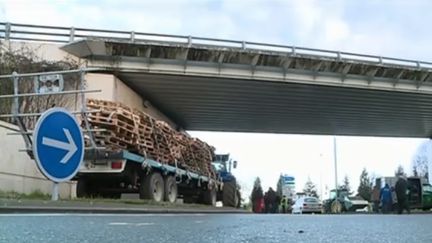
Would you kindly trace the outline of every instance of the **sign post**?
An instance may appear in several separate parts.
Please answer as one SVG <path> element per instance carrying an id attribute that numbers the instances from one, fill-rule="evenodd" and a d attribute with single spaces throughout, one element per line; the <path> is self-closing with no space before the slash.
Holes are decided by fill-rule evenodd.
<path id="1" fill-rule="evenodd" d="M 81 129 L 74 116 L 66 110 L 62 108 L 51 108 L 42 114 L 36 124 L 33 136 L 33 150 L 36 162 L 40 172 L 54 183 L 53 188 L 52 200 L 58 200 L 58 183 L 72 179 L 78 171 L 84 155 L 84 142 Z"/>

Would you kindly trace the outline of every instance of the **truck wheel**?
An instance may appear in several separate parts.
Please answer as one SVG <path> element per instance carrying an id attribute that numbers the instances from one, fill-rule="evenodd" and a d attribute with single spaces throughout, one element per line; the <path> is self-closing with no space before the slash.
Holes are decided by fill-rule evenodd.
<path id="1" fill-rule="evenodd" d="M 203 191 L 201 195 L 201 199 L 200 201 L 204 204 L 214 206 L 216 206 L 216 189 L 214 188 L 212 189 Z"/>
<path id="2" fill-rule="evenodd" d="M 76 189 L 76 194 L 77 198 L 82 198 L 87 197 L 89 196 L 87 182 L 85 179 L 81 178 L 79 178 L 77 182 Z"/>
<path id="3" fill-rule="evenodd" d="M 197 199 L 192 196 L 188 195 L 190 196 L 185 196 L 184 194 L 183 199 L 183 203 L 187 204 L 191 204 L 196 203 Z"/>
<path id="4" fill-rule="evenodd" d="M 160 173 L 156 172 L 154 172 L 149 175 L 143 176 L 141 177 L 140 194 L 140 198 L 143 199 L 148 199 L 152 200 L 156 202 L 160 202 L 163 200 L 164 196 L 164 182 L 163 178 Z"/>
<path id="5" fill-rule="evenodd" d="M 331 212 L 335 214 L 340 214 L 342 211 L 342 204 L 337 200 L 336 200 L 332 202 L 331 205 Z"/>
<path id="6" fill-rule="evenodd" d="M 171 176 L 167 176 L 165 179 L 165 184 L 164 182 L 165 187 L 164 194 L 164 200 L 169 202 L 172 203 L 176 202 L 176 201 L 178 194 L 178 190 L 176 181 L 175 177 Z"/>
<path id="7" fill-rule="evenodd" d="M 239 198 L 237 192 L 237 185 L 235 180 L 232 181 L 224 183 L 223 188 L 223 206 L 232 207 L 237 207 L 239 203 Z"/>

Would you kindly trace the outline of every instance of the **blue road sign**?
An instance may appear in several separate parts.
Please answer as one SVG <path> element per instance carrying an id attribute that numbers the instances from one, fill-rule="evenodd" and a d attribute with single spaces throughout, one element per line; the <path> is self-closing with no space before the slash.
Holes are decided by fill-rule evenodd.
<path id="1" fill-rule="evenodd" d="M 83 159 L 84 153 L 84 142 L 81 129 L 75 118 L 66 110 L 62 108 L 51 108 L 42 114 L 36 124 L 33 136 L 33 152 L 38 167 L 43 174 L 49 179 L 55 182 L 69 181 L 77 172 Z"/>

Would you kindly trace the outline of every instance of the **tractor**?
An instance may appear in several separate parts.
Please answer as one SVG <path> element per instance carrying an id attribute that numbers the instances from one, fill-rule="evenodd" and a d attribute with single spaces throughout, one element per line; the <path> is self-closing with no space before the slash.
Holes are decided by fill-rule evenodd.
<path id="1" fill-rule="evenodd" d="M 340 189 L 336 190 L 331 190 L 330 193 L 330 198 L 328 199 L 323 202 L 324 210 L 325 213 L 336 213 L 334 214 L 345 212 L 355 212 L 359 210 L 363 209 L 369 206 L 369 203 L 361 198 L 355 197 L 350 197 L 349 195 L 350 193 L 345 189 Z"/>
<path id="2" fill-rule="evenodd" d="M 223 182 L 223 186 L 222 190 L 219 190 L 217 194 L 217 201 L 222 201 L 224 207 L 225 206 L 239 208 L 241 204 L 241 200 L 240 187 L 237 183 L 235 176 L 231 173 L 232 169 L 237 167 L 237 161 L 233 161 L 228 154 L 220 154 L 215 156 L 214 162 L 212 164 L 217 174 L 219 179 Z"/>

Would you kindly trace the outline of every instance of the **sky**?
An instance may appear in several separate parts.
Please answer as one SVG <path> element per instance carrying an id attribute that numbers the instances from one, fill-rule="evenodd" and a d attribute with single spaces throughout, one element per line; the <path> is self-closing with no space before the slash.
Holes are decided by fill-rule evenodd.
<path id="1" fill-rule="evenodd" d="M 187 35 L 270 43 L 343 51 L 427 61 L 432 61 L 431 31 L 426 26 L 432 22 L 431 8 L 432 2 L 427 0 L 411 1 L 398 0 L 388 1 L 377 1 L 331 0 L 323 1 L 307 0 L 297 1 L 255 0 L 243 1 L 237 0 L 214 1 L 198 0 L 118 1 L 74 0 L 56 1 L 34 0 L 30 1 L 16 0 L 0 0 L 0 22 L 5 22 L 47 25 L 126 30 L 155 33 Z M 333 136 L 256 134 L 228 133 L 191 132 L 196 136 L 215 146 L 219 152 L 229 152 L 239 165 L 234 172 L 243 188 L 243 194 L 249 194 L 255 177 L 260 176 L 264 189 L 275 185 L 279 175 L 283 173 L 294 175 L 297 181 L 296 189 L 301 190 L 308 177 L 321 189 L 334 187 L 334 167 Z M 376 176 L 392 175 L 399 163 L 409 172 L 412 159 L 419 145 L 425 142 L 425 139 L 357 137 L 337 137 L 338 176 L 340 183 L 346 174 L 351 180 L 353 189 L 357 188 L 361 171 L 363 167 Z"/>

